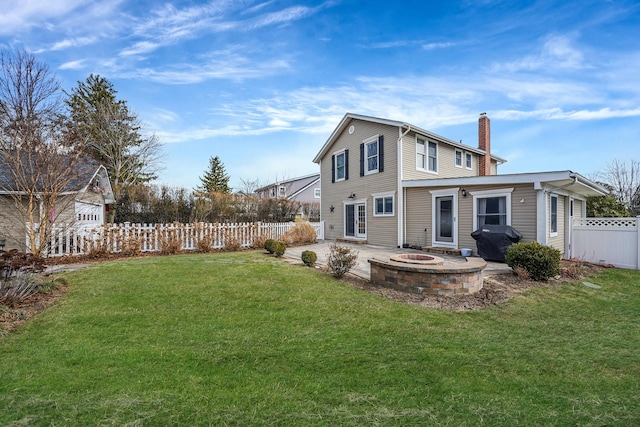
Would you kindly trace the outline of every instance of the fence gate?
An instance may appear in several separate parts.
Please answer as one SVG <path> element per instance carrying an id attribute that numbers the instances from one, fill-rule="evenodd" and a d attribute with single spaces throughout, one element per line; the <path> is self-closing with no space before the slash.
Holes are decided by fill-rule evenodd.
<path id="1" fill-rule="evenodd" d="M 636 218 L 573 218 L 571 244 L 573 258 L 600 264 L 610 264 L 620 268 L 635 269 L 640 269 L 640 217 Z"/>

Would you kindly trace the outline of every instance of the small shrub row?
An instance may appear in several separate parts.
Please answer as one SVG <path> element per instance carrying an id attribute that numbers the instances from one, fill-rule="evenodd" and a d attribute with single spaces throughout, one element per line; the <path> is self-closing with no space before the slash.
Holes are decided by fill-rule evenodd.
<path id="1" fill-rule="evenodd" d="M 545 281 L 550 278 L 557 276 L 560 271 L 561 252 L 553 247 L 542 245 L 537 242 L 530 242 L 528 243 L 518 243 L 508 248 L 506 255 L 506 264 L 522 277 L 527 274 L 530 278 L 536 281 Z M 525 274 L 522 270 L 526 271 Z"/>
<path id="2" fill-rule="evenodd" d="M 277 257 L 279 258 L 283 256 L 286 250 L 286 246 L 283 242 L 272 240 L 274 239 L 267 239 L 264 244 L 264 248 L 271 254 L 273 254 Z"/>

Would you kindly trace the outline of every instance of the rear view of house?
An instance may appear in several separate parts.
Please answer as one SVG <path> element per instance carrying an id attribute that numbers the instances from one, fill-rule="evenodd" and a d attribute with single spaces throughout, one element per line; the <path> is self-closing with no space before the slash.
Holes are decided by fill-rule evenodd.
<path id="1" fill-rule="evenodd" d="M 567 257 L 570 253 L 569 222 L 572 216 L 586 214 L 586 196 L 605 194 L 604 189 L 576 173 L 567 171 L 498 175 L 498 166 L 506 161 L 491 153 L 490 121 L 486 114 L 480 115 L 478 122 L 478 145 L 474 147 L 440 136 L 409 123 L 348 113 L 342 120 L 314 159 L 321 169 L 321 218 L 325 223 L 325 236 L 330 239 L 342 239 L 384 246 L 417 245 L 449 248 L 476 247 L 470 233 L 485 224 L 511 225 L 523 234 L 523 241 L 537 241 L 559 248 Z"/>

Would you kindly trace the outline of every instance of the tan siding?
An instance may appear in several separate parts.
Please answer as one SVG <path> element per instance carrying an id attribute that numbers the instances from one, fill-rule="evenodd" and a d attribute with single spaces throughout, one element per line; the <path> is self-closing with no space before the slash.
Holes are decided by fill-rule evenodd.
<path id="1" fill-rule="evenodd" d="M 354 200 L 365 200 L 367 211 L 367 241 L 372 244 L 391 246 L 397 245 L 397 230 L 398 196 L 396 191 L 395 198 L 395 215 L 391 217 L 373 217 L 373 201 L 372 194 L 393 192 L 397 190 L 397 157 L 396 144 L 398 136 L 398 128 L 391 126 L 352 119 L 321 161 L 322 201 L 322 218 L 325 222 L 326 239 L 334 239 L 343 237 L 344 231 L 344 203 L 353 201 L 347 197 L 352 193 L 356 195 Z M 359 147 L 363 140 L 379 134 L 384 135 L 384 172 L 360 176 L 359 155 Z M 331 155 L 336 152 L 343 149 L 349 149 L 349 180 L 332 183 Z M 347 131 L 352 124 L 354 128 L 354 133 L 350 135 Z M 330 206 L 334 206 L 334 212 L 330 212 Z"/>
<path id="2" fill-rule="evenodd" d="M 432 223 L 431 219 L 432 205 L 432 199 L 428 188 L 408 188 L 405 193 L 406 197 L 405 203 L 406 207 L 405 219 L 406 225 L 406 235 L 405 242 L 409 244 L 422 247 L 431 245 L 432 237 Z"/>
<path id="3" fill-rule="evenodd" d="M 565 206 L 567 202 L 567 197 L 559 195 L 557 195 L 558 201 L 558 229 L 557 236 L 551 236 L 551 202 L 550 204 L 551 193 L 547 197 L 547 219 L 548 241 L 548 245 L 560 250 L 564 255 L 565 244 L 564 246 L 565 234 Z"/>
<path id="4" fill-rule="evenodd" d="M 464 156 L 467 152 L 462 149 L 463 157 L 463 167 L 455 167 L 455 152 L 456 148 L 448 144 L 432 139 L 426 138 L 428 141 L 437 142 L 438 170 L 437 174 L 417 169 L 416 164 L 416 143 L 417 135 L 414 133 L 410 133 L 403 137 L 402 147 L 403 169 L 403 179 L 407 180 L 440 178 L 470 176 L 477 176 L 478 160 L 477 155 L 472 153 L 472 170 L 466 169 Z"/>
<path id="5" fill-rule="evenodd" d="M 511 225 L 523 235 L 523 241 L 536 241 L 536 192 L 531 184 L 521 184 L 506 186 L 490 186 L 486 185 L 469 187 L 464 188 L 468 193 L 465 198 L 458 192 L 458 212 L 457 216 L 458 248 L 464 247 L 471 248 L 475 251 L 476 245 L 475 241 L 471 236 L 473 230 L 473 196 L 469 193 L 478 191 L 509 189 L 513 188 L 511 195 Z M 448 187 L 431 187 L 427 188 L 410 188 L 406 190 L 407 198 L 406 224 L 407 224 L 406 242 L 410 244 L 430 245 L 432 241 L 432 197 L 430 191 L 446 189 Z"/>
<path id="6" fill-rule="evenodd" d="M 574 204 L 573 217 L 576 218 L 581 218 L 583 215 L 582 211 L 583 207 L 583 202 L 582 200 L 574 199 Z"/>

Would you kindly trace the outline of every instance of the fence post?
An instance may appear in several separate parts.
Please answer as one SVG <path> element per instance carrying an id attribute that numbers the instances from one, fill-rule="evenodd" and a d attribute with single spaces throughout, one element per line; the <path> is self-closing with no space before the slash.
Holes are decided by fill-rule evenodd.
<path id="1" fill-rule="evenodd" d="M 636 233 L 637 251 L 636 264 L 635 268 L 640 271 L 640 216 L 636 216 Z"/>

